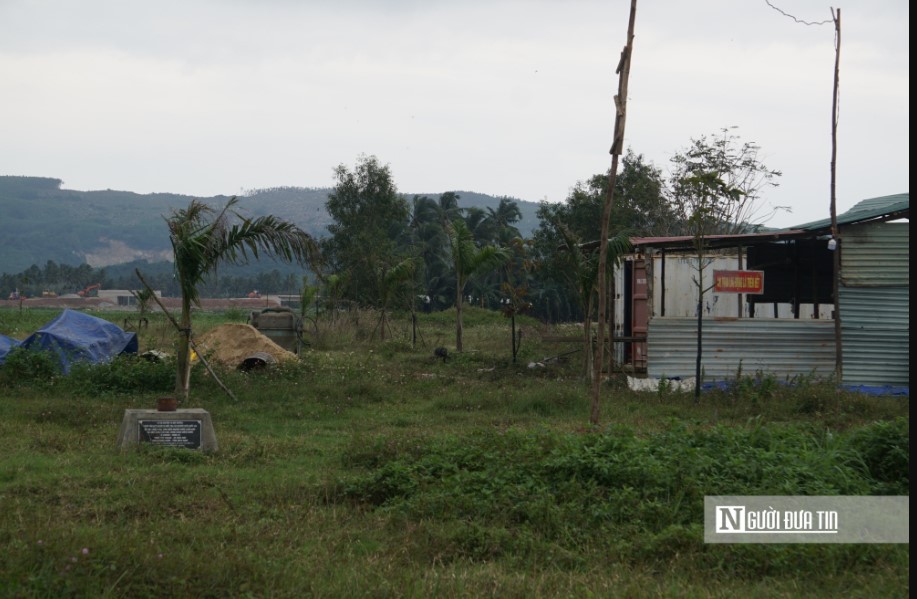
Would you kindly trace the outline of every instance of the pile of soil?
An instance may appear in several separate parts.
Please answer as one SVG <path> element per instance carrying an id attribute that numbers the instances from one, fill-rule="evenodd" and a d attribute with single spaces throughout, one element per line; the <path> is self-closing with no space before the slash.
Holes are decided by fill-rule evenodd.
<path id="1" fill-rule="evenodd" d="M 266 353 L 273 357 L 277 362 L 297 359 L 295 354 L 281 347 L 250 325 L 233 323 L 218 326 L 195 338 L 195 342 L 199 351 L 210 361 L 218 362 L 230 368 L 237 368 L 241 366 L 247 357 L 260 353 Z"/>

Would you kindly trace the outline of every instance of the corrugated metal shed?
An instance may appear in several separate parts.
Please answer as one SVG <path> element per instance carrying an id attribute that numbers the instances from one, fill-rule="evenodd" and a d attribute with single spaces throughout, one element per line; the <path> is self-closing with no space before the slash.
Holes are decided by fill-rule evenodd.
<path id="1" fill-rule="evenodd" d="M 840 297 L 842 309 L 843 373 L 843 383 L 858 385 L 896 385 L 909 386 L 909 287 L 863 288 L 840 287 Z"/>
<path id="2" fill-rule="evenodd" d="M 810 375 L 830 377 L 834 370 L 834 322 L 826 320 L 780 319 L 719 319 L 704 322 L 702 365 L 706 381 L 735 378 L 741 362 L 742 374 L 752 375 L 758 371 L 774 374 L 782 379 Z M 650 321 L 648 339 L 648 375 L 653 378 L 694 376 L 696 353 L 696 320 L 683 318 L 655 318 Z"/>
<path id="3" fill-rule="evenodd" d="M 853 287 L 883 287 L 888 286 L 909 287 L 909 222 L 897 223 L 874 223 L 844 227 L 842 234 L 842 252 L 841 285 Z"/>
<path id="4" fill-rule="evenodd" d="M 843 376 L 845 383 L 860 385 L 909 385 L 909 224 L 891 221 L 909 217 L 909 193 L 864 200 L 837 218 L 841 231 L 841 283 L 839 293 L 844 361 Z M 717 311 L 711 307 L 713 318 L 704 320 L 703 369 L 707 380 L 733 378 L 741 365 L 744 375 L 760 371 L 784 377 L 814 374 L 821 377 L 830 377 L 834 374 L 835 350 L 834 322 L 831 318 L 806 320 L 807 308 L 802 308 L 799 319 L 767 318 L 715 318 Z M 655 308 L 649 324 L 647 373 L 652 377 L 686 377 L 694 375 L 697 332 L 695 319 L 684 313 L 672 315 L 677 309 L 669 304 L 692 287 L 674 272 L 667 272 L 666 317 L 661 317 Z M 812 251 L 812 240 L 825 238 L 831 227 L 830 218 L 801 225 L 785 231 L 747 235 L 712 236 L 707 239 L 709 247 L 724 248 L 776 243 L 792 243 Z M 648 250 L 690 250 L 689 237 L 635 239 L 634 246 Z M 658 288 L 651 296 L 657 308 L 662 306 Z M 833 306 L 822 303 L 818 308 L 830 311 Z M 658 254 L 649 264 L 658 265 Z"/>

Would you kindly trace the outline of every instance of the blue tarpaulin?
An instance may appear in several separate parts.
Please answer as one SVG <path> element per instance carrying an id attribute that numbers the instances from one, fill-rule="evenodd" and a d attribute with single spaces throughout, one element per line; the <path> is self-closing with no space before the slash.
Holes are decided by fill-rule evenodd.
<path id="1" fill-rule="evenodd" d="M 63 373 L 69 374 L 73 362 L 83 361 L 96 364 L 109 362 L 118 355 L 124 353 L 138 353 L 138 342 L 136 333 L 128 333 L 113 323 L 78 311 L 65 310 L 56 318 L 49 322 L 22 342 L 22 346 L 29 349 L 50 351 L 58 356 Z"/>
<path id="2" fill-rule="evenodd" d="M 20 345 L 19 341 L 13 338 L 0 334 L 0 366 L 4 363 L 7 354 Z"/>
<path id="3" fill-rule="evenodd" d="M 909 396 L 909 386 L 877 385 L 860 385 L 842 384 L 838 387 L 843 390 L 853 392 L 876 396 Z M 706 383 L 701 386 L 702 391 L 707 391 L 717 389 L 723 391 L 727 391 L 733 388 L 735 381 L 715 381 Z M 792 383 L 788 383 L 781 381 L 780 385 L 792 385 Z"/>

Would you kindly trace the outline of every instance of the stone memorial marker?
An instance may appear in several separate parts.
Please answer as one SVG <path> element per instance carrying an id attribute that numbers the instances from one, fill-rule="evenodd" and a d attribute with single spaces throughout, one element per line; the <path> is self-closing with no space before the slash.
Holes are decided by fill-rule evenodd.
<path id="1" fill-rule="evenodd" d="M 126 409 L 118 435 L 117 446 L 123 450 L 141 444 L 146 444 L 163 447 L 175 447 L 212 452 L 218 449 L 216 438 L 209 412 L 198 408 L 163 411 L 148 409 Z"/>

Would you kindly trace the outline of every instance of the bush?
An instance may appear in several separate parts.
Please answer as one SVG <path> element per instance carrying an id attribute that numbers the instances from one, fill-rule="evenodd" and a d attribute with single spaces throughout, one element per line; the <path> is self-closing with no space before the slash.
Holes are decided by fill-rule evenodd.
<path id="1" fill-rule="evenodd" d="M 849 443 L 854 453 L 849 463 L 861 471 L 873 481 L 873 495 L 909 495 L 909 421 L 900 417 L 892 421 L 874 423 L 854 432 Z"/>
<path id="2" fill-rule="evenodd" d="M 701 548 L 704 495 L 863 495 L 872 489 L 908 493 L 908 449 L 906 420 L 891 423 L 874 425 L 851 436 L 839 436 L 801 426 L 767 426 L 756 423 L 742 430 L 727 426 L 695 431 L 678 422 L 663 432 L 644 437 L 623 426 L 599 435 L 518 432 L 484 433 L 459 439 L 378 440 L 347 452 L 346 467 L 368 469 L 342 484 L 343 498 L 385 511 L 396 518 L 425 522 L 435 518 L 443 522 L 443 535 L 453 522 L 476 522 L 491 529 L 508 529 L 571 552 L 582 544 L 606 543 L 609 537 L 661 559 L 674 552 Z M 479 547 L 457 545 L 458 539 L 450 536 L 449 545 L 457 556 L 478 555 Z M 510 554 L 519 549 L 513 537 L 506 546 L 491 548 L 494 555 Z"/>
<path id="3" fill-rule="evenodd" d="M 49 351 L 39 350 L 17 347 L 12 350 L 6 357 L 5 361 L 0 367 L 0 382 L 12 386 L 24 384 L 47 384 L 53 382 L 53 378 L 61 374 L 61 367 L 56 355 Z"/>
<path id="4" fill-rule="evenodd" d="M 176 368 L 174 360 L 150 361 L 133 355 L 120 355 L 109 363 L 95 364 L 83 362 L 74 364 L 68 379 L 74 387 L 83 392 L 95 395 L 104 392 L 169 392 L 174 388 Z"/>

